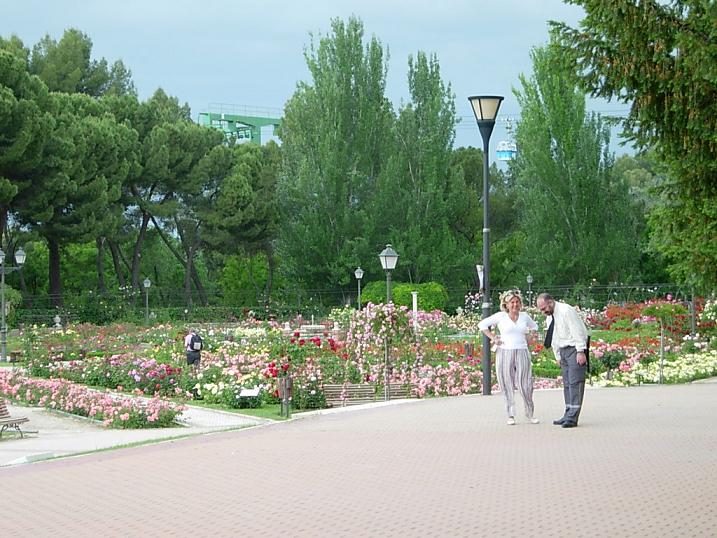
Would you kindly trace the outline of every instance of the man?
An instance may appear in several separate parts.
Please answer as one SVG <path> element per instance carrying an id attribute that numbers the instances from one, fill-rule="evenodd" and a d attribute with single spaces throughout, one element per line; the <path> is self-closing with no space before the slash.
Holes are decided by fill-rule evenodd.
<path id="1" fill-rule="evenodd" d="M 193 367 L 194 370 L 197 370 L 199 366 L 201 358 L 202 340 L 196 332 L 196 330 L 192 328 L 185 337 L 184 341 L 187 361 L 188 365 Z"/>
<path id="2" fill-rule="evenodd" d="M 548 317 L 549 326 L 546 335 L 545 348 L 553 348 L 557 361 L 561 368 L 563 378 L 565 409 L 563 417 L 552 422 L 565 428 L 577 427 L 584 394 L 589 339 L 586 327 L 575 308 L 563 302 L 555 301 L 549 293 L 543 293 L 538 296 L 536 304 L 539 310 Z"/>

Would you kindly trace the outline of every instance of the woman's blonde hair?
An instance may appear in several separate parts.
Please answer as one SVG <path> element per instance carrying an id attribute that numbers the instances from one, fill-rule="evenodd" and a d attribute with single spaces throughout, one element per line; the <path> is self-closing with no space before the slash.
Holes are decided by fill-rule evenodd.
<path id="1" fill-rule="evenodd" d="M 511 298 L 517 297 L 520 301 L 522 307 L 523 301 L 522 296 L 520 290 L 516 289 L 512 289 L 504 292 L 500 297 L 500 307 L 502 311 L 508 312 L 508 303 L 513 299 Z"/>

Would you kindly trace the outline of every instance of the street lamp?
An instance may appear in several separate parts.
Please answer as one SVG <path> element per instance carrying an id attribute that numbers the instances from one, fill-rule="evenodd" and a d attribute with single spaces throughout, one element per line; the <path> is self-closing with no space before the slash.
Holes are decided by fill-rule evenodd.
<path id="1" fill-rule="evenodd" d="M 145 293 L 145 321 L 148 326 L 149 322 L 149 316 L 148 299 L 148 295 L 149 289 L 151 285 L 151 282 L 149 278 L 145 278 L 143 282 L 144 289 Z"/>
<path id="2" fill-rule="evenodd" d="M 26 258 L 26 254 L 21 246 L 15 253 L 15 260 L 18 267 L 5 266 L 5 252 L 0 248 L 0 307 L 1 311 L 0 322 L 0 331 L 1 351 L 2 355 L 0 358 L 1 361 L 7 361 L 7 333 L 6 314 L 5 291 L 5 274 L 21 269 L 25 262 Z"/>
<path id="3" fill-rule="evenodd" d="M 386 273 L 387 283 L 387 304 L 392 303 L 391 288 L 391 272 L 395 269 L 397 262 L 399 256 L 389 243 L 386 247 L 379 255 L 382 267 Z M 384 340 L 385 364 L 384 370 L 385 374 L 384 398 L 386 401 L 390 400 L 389 369 L 389 337 L 387 336 Z"/>
<path id="4" fill-rule="evenodd" d="M 528 274 L 527 278 L 526 279 L 528 286 L 528 296 L 529 304 L 530 305 L 527 305 L 532 307 L 532 288 L 533 278 L 531 274 Z"/>
<path id="5" fill-rule="evenodd" d="M 387 303 L 392 302 L 391 285 L 391 272 L 395 269 L 397 262 L 399 256 L 389 243 L 386 247 L 379 255 L 382 267 L 386 273 L 387 283 Z"/>
<path id="6" fill-rule="evenodd" d="M 483 278 L 482 282 L 484 290 L 482 308 L 483 319 L 490 315 L 490 288 L 489 221 L 489 141 L 503 97 L 499 96 L 469 96 L 469 101 L 473 110 L 483 142 L 483 218 L 484 222 L 483 231 Z M 482 361 L 483 381 L 483 395 L 491 395 L 491 370 L 490 341 L 484 334 L 483 339 L 483 357 Z"/>
<path id="7" fill-rule="evenodd" d="M 363 276 L 364 272 L 361 268 L 360 266 L 355 270 L 354 274 L 357 280 L 358 286 L 358 301 L 357 299 L 358 305 L 358 310 L 361 310 L 361 280 Z"/>

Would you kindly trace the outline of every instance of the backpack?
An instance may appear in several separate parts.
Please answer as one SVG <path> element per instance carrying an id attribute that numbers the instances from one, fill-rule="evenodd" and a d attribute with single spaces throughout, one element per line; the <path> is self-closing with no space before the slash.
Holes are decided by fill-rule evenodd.
<path id="1" fill-rule="evenodd" d="M 202 339 L 199 335 L 195 334 L 193 334 L 190 341 L 190 346 L 191 350 L 198 351 L 202 350 L 203 344 Z"/>

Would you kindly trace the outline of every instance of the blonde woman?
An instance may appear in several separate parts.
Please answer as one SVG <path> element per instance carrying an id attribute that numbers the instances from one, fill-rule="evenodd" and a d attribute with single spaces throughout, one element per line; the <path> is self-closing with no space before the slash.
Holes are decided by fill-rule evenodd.
<path id="1" fill-rule="evenodd" d="M 500 311 L 483 320 L 478 324 L 479 330 L 497 345 L 496 362 L 496 373 L 499 386 L 505 397 L 508 416 L 507 425 L 515 425 L 515 406 L 514 389 L 516 385 L 523 399 L 526 417 L 530 423 L 536 424 L 540 421 L 534 417 L 532 366 L 528 343 L 533 340 L 537 325 L 529 315 L 522 311 L 522 298 L 519 290 L 509 290 L 501 295 Z"/>

